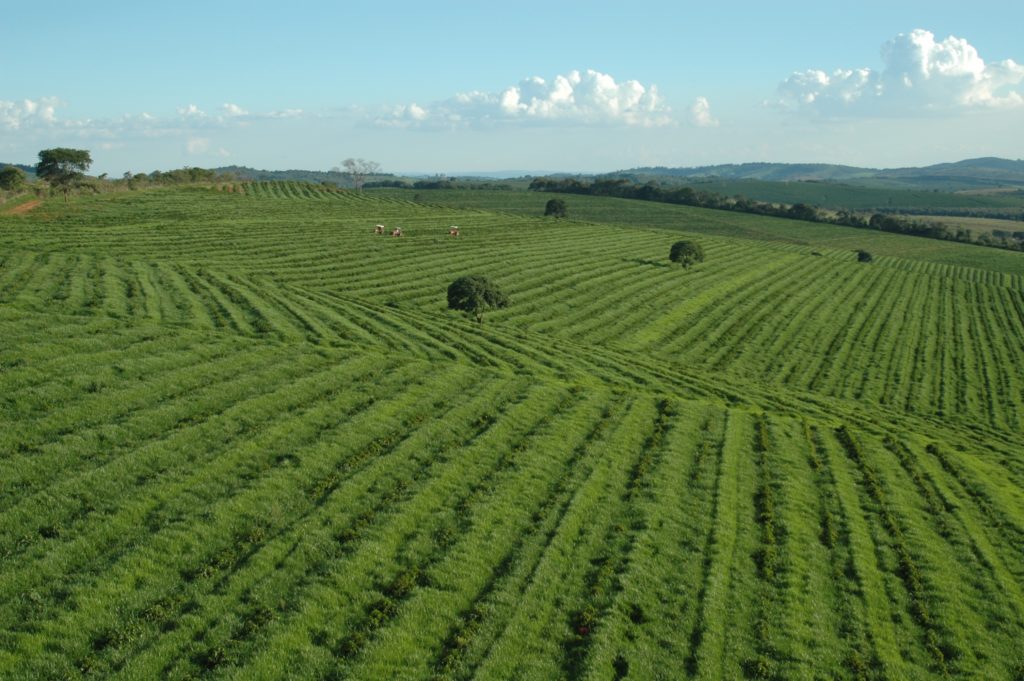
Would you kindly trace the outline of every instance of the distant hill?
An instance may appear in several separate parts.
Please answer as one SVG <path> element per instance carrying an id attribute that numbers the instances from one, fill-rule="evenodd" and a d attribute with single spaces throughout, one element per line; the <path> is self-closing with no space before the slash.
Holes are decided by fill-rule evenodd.
<path id="1" fill-rule="evenodd" d="M 938 189 L 951 191 L 1005 187 L 1024 187 L 1024 160 L 1013 160 L 991 157 L 987 157 L 916 168 L 878 169 L 828 164 L 747 163 L 684 168 L 643 167 L 620 171 L 612 175 L 649 177 L 742 179 L 780 182 L 805 181 L 829 181 L 870 186 L 915 189 Z"/>
<path id="2" fill-rule="evenodd" d="M 871 177 L 880 170 L 828 164 L 793 164 L 764 162 L 759 163 L 727 164 L 686 168 L 644 167 L 621 171 L 615 174 L 632 174 L 687 178 L 701 178 L 714 177 L 726 179 L 753 179 L 767 181 L 847 180 L 859 177 Z"/>
<path id="3" fill-rule="evenodd" d="M 0 169 L 8 166 L 12 166 L 20 169 L 28 175 L 34 178 L 35 174 L 35 165 L 30 165 L 15 163 L 0 162 Z"/>
<path id="4" fill-rule="evenodd" d="M 1007 187 L 1024 188 L 1024 160 L 1012 160 L 993 157 L 987 157 L 921 167 L 883 169 L 831 164 L 805 163 L 772 163 L 766 162 L 689 167 L 641 167 L 605 174 L 643 181 L 656 178 L 681 180 L 714 178 L 724 180 L 757 180 L 767 182 L 832 182 L 878 188 L 954 191 L 980 190 Z M 221 173 L 230 173 L 243 180 L 284 180 L 334 183 L 343 186 L 350 184 L 350 178 L 344 172 L 293 169 L 285 170 L 263 170 L 240 166 L 226 166 L 212 169 Z M 459 177 L 493 178 L 529 175 L 518 171 L 457 173 Z M 389 173 L 379 173 L 371 180 L 396 179 L 400 177 Z"/>
<path id="5" fill-rule="evenodd" d="M 936 165 L 920 168 L 910 168 L 886 170 L 879 173 L 879 178 L 905 183 L 914 183 L 925 186 L 933 186 L 964 185 L 962 189 L 1008 186 L 1017 186 L 1024 187 L 1024 160 L 1011 160 L 992 157 L 986 157 Z"/>
<path id="6" fill-rule="evenodd" d="M 441 174 L 415 173 L 396 174 L 392 173 L 378 173 L 367 177 L 367 186 L 414 186 L 418 188 L 438 188 L 449 183 L 458 182 L 464 187 L 475 182 L 491 185 L 509 178 L 521 178 L 527 174 L 517 171 L 497 171 L 489 172 Z M 217 173 L 230 174 L 243 181 L 305 181 L 319 184 L 331 183 L 343 188 L 352 187 L 352 179 L 347 173 L 334 171 L 315 171 L 294 169 L 288 170 L 262 170 L 241 166 L 227 166 L 211 169 Z"/>
<path id="7" fill-rule="evenodd" d="M 734 179 L 713 177 L 682 178 L 678 182 L 699 191 L 710 192 L 724 196 L 741 196 L 758 201 L 787 204 L 804 203 L 831 210 L 916 213 L 921 214 L 973 215 L 1019 219 L 1024 212 L 1024 187 L 995 189 L 975 189 L 968 191 L 946 191 L 893 184 L 866 185 L 852 181 L 773 181 L 754 179 Z"/>
<path id="8" fill-rule="evenodd" d="M 292 169 L 286 170 L 263 170 L 241 166 L 233 165 L 215 168 L 214 172 L 231 174 L 241 180 L 262 181 L 272 181 L 276 180 L 289 181 L 304 181 L 318 183 L 329 182 L 340 185 L 348 185 L 351 181 L 347 174 L 337 171 L 323 171 Z"/>

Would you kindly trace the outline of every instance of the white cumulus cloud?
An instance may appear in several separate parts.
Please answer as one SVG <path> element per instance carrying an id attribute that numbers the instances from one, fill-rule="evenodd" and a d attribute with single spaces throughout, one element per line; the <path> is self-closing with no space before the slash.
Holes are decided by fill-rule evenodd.
<path id="1" fill-rule="evenodd" d="M 939 42 L 928 30 L 917 29 L 907 34 L 900 34 L 882 46 L 881 54 L 884 66 L 880 71 L 869 68 L 839 69 L 829 73 L 818 69 L 794 73 L 779 86 L 780 103 L 791 109 L 811 111 L 827 115 L 866 113 L 871 114 L 911 114 L 923 111 L 961 110 L 965 108 L 1018 106 L 1024 104 L 1024 94 L 1019 86 L 1024 80 L 1024 67 L 1009 59 L 1000 62 L 986 63 L 975 48 L 964 39 L 951 36 Z"/>
<path id="2" fill-rule="evenodd" d="M 232 103 L 224 103 L 221 108 L 224 116 L 231 117 L 235 117 L 248 115 L 249 112 L 237 105 Z"/>
<path id="3" fill-rule="evenodd" d="M 179 116 L 186 119 L 200 119 L 206 117 L 206 113 L 200 109 L 197 105 L 193 104 L 188 105 L 177 109 Z"/>
<path id="4" fill-rule="evenodd" d="M 713 117 L 711 113 L 710 102 L 706 97 L 701 96 L 697 98 L 690 108 L 690 117 L 693 124 L 699 127 L 717 127 L 719 124 L 718 120 Z"/>
<path id="5" fill-rule="evenodd" d="M 54 97 L 44 97 L 37 100 L 26 99 L 19 101 L 8 101 L 0 100 L 0 127 L 10 130 L 16 130 L 35 125 L 52 125 L 57 123 L 56 112 L 57 107 L 62 105 L 61 101 Z"/>
<path id="6" fill-rule="evenodd" d="M 513 123 L 650 126 L 664 125 L 670 122 L 669 109 L 663 102 L 654 85 L 645 86 L 636 80 L 618 82 L 610 75 L 591 70 L 581 71 L 574 70 L 565 75 L 558 75 L 550 80 L 533 76 L 497 92 L 472 91 L 458 94 L 447 100 L 424 106 L 415 103 L 396 107 L 375 121 L 380 125 L 395 126 L 462 127 Z"/>
<path id="7" fill-rule="evenodd" d="M 228 157 L 231 151 L 218 145 L 228 130 L 248 126 L 259 121 L 302 118 L 308 114 L 298 108 L 264 112 L 251 112 L 236 103 L 226 103 L 209 113 L 199 105 L 191 103 L 161 115 L 147 112 L 126 114 L 111 118 L 58 118 L 58 111 L 67 108 L 66 103 L 54 96 L 14 101 L 0 100 L 0 145 L 49 144 L 72 137 L 77 146 L 86 146 L 107 151 L 124 147 L 127 140 L 177 139 L 186 153 L 193 155 Z"/>

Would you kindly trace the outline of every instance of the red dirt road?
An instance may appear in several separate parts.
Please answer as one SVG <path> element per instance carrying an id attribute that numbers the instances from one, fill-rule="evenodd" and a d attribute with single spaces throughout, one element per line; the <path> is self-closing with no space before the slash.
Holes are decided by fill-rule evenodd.
<path id="1" fill-rule="evenodd" d="M 18 214 L 23 214 L 41 205 L 42 201 L 40 200 L 30 200 L 4 212 L 11 215 Z"/>

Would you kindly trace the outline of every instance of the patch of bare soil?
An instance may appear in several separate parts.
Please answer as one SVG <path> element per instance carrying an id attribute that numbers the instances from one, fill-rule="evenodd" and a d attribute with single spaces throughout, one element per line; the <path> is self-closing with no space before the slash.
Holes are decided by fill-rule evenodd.
<path id="1" fill-rule="evenodd" d="M 8 214 L 23 214 L 34 209 L 43 203 L 41 200 L 31 200 L 21 204 L 5 212 Z"/>

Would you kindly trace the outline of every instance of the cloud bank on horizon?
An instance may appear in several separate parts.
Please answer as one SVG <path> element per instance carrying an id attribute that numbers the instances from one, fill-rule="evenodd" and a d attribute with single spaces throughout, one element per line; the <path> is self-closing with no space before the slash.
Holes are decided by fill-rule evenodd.
<path id="1" fill-rule="evenodd" d="M 537 76 L 527 78 L 498 92 L 473 91 L 457 94 L 452 98 L 426 106 L 416 104 L 400 105 L 374 120 L 378 125 L 399 127 L 458 128 L 523 123 L 532 124 L 617 125 L 651 127 L 667 125 L 672 122 L 671 111 L 661 98 L 655 85 L 645 86 L 635 79 L 618 83 L 611 75 L 588 69 L 582 72 L 574 70 L 565 75 L 557 75 L 549 81 Z"/>
<path id="2" fill-rule="evenodd" d="M 0 127 L 12 131 L 36 128 L 45 128 L 69 131 L 77 131 L 81 134 L 113 134 L 117 132 L 145 132 L 152 135 L 202 128 L 214 128 L 236 123 L 264 119 L 295 118 L 305 113 L 300 109 L 287 109 L 257 114 L 252 113 L 233 103 L 224 103 L 217 113 L 210 114 L 193 103 L 177 108 L 175 116 L 159 117 L 146 112 L 124 115 L 114 119 L 62 119 L 57 117 L 57 109 L 67 106 L 60 98 L 47 96 L 34 100 L 8 101 L 0 100 Z"/>
<path id="3" fill-rule="evenodd" d="M 933 32 L 917 28 L 908 34 L 900 34 L 883 45 L 881 51 L 884 67 L 881 71 L 865 68 L 838 69 L 830 74 L 816 69 L 794 73 L 779 86 L 780 104 L 789 109 L 828 116 L 847 115 L 913 115 L 928 112 L 952 112 L 971 108 L 1014 107 L 1024 105 L 1024 97 L 1018 87 L 1024 79 L 1024 67 L 1011 59 L 987 64 L 967 40 L 953 36 L 937 42 Z"/>

